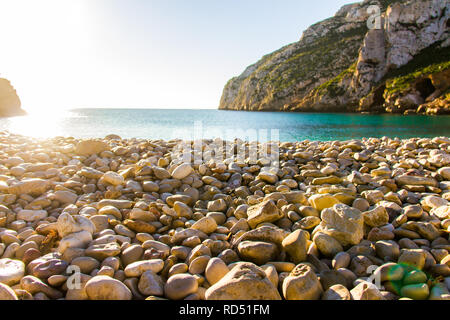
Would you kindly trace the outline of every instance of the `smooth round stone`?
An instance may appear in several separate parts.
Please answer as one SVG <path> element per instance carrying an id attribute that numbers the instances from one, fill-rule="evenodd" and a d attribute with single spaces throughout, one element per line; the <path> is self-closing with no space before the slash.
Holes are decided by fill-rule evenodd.
<path id="1" fill-rule="evenodd" d="M 107 229 L 109 226 L 108 217 L 105 215 L 94 215 L 89 218 L 90 221 L 94 224 L 95 228 L 95 233 L 98 233 L 102 231 Z"/>
<path id="2" fill-rule="evenodd" d="M 350 265 L 350 270 L 354 272 L 358 277 L 366 276 L 368 273 L 367 271 L 369 267 L 373 265 L 373 263 L 370 259 L 363 255 L 359 255 L 352 258 Z"/>
<path id="3" fill-rule="evenodd" d="M 403 279 L 403 283 L 404 285 L 419 284 L 425 283 L 427 280 L 427 276 L 423 271 L 417 270 L 413 270 L 405 275 Z"/>
<path id="4" fill-rule="evenodd" d="M 346 268 L 339 268 L 337 271 L 346 278 L 348 284 L 349 283 L 353 283 L 357 278 L 357 276 L 350 270 Z"/>
<path id="5" fill-rule="evenodd" d="M 379 275 L 380 279 L 381 282 L 388 281 L 397 281 L 402 280 L 403 277 L 405 273 L 404 270 L 401 265 L 394 263 L 387 263 L 377 268 L 377 269 L 374 274 Z"/>
<path id="6" fill-rule="evenodd" d="M 303 264 L 299 264 L 294 269 L 284 280 L 282 286 L 282 290 L 285 300 L 315 300 L 319 299 L 323 291 L 322 285 L 313 270 L 309 265 Z"/>
<path id="7" fill-rule="evenodd" d="M 320 218 L 312 216 L 308 216 L 303 218 L 295 224 L 297 225 L 302 229 L 309 230 L 313 229 L 315 227 L 320 224 L 321 221 Z"/>
<path id="8" fill-rule="evenodd" d="M 32 274 L 38 278 L 43 279 L 47 279 L 52 276 L 60 274 L 64 272 L 68 266 L 68 264 L 66 261 L 57 259 L 52 259 L 47 261 L 40 264 L 33 268 Z"/>
<path id="9" fill-rule="evenodd" d="M 422 207 L 419 205 L 410 205 L 403 208 L 403 213 L 410 219 L 418 219 L 422 217 L 423 211 Z"/>
<path id="10" fill-rule="evenodd" d="M 268 278 L 275 288 L 278 287 L 279 279 L 279 277 L 276 269 L 272 264 L 269 264 L 261 266 L 261 270 L 262 268 L 266 274 L 267 278 Z"/>
<path id="11" fill-rule="evenodd" d="M 273 283 L 274 279 L 270 280 L 263 268 L 261 268 L 252 263 L 244 262 L 238 262 L 230 266 L 230 272 L 218 282 L 206 290 L 205 295 L 205 300 L 281 300 L 281 296 Z"/>
<path id="12" fill-rule="evenodd" d="M 18 243 L 20 246 L 21 241 L 18 239 L 16 235 L 8 232 L 2 232 L 0 239 L 3 244 L 7 246 L 8 245 L 12 243 Z"/>
<path id="13" fill-rule="evenodd" d="M 64 253 L 67 249 L 72 248 L 86 248 L 86 247 L 92 240 L 92 234 L 89 232 L 85 230 L 70 234 L 62 238 L 59 244 L 58 251 L 62 253 Z"/>
<path id="14" fill-rule="evenodd" d="M 0 300 L 18 300 L 18 298 L 14 290 L 7 285 L 3 283 L 0 283 Z"/>
<path id="15" fill-rule="evenodd" d="M 382 230 L 379 228 L 372 228 L 368 234 L 367 238 L 368 240 L 373 242 L 381 240 L 393 240 L 395 237 L 394 233 L 388 230 Z"/>
<path id="16" fill-rule="evenodd" d="M 126 285 L 119 281 L 110 277 L 106 276 L 95 276 L 86 283 L 85 290 L 90 300 L 132 300 L 132 294 L 130 290 Z"/>
<path id="17" fill-rule="evenodd" d="M 7 258 L 11 259 L 15 257 L 15 253 L 20 247 L 19 243 L 14 242 L 14 243 L 9 244 L 4 251 L 2 258 L 5 259 Z"/>
<path id="18" fill-rule="evenodd" d="M 22 261 L 18 260 L 8 259 L 10 258 L 0 259 L 0 283 L 3 283 L 9 286 L 17 283 L 21 280 L 25 273 L 25 265 Z"/>
<path id="19" fill-rule="evenodd" d="M 278 176 L 274 174 L 267 172 L 261 172 L 258 176 L 258 178 L 265 182 L 266 182 L 270 184 L 275 184 L 277 181 L 278 183 Z"/>
<path id="20" fill-rule="evenodd" d="M 138 285 L 139 281 L 139 279 L 137 278 L 127 278 L 121 281 L 130 289 L 133 297 L 134 298 L 138 300 L 142 300 L 145 298 L 139 291 Z"/>
<path id="21" fill-rule="evenodd" d="M 400 247 L 400 248 L 405 249 L 417 249 L 419 248 L 417 244 L 412 240 L 407 238 L 403 238 L 399 240 L 398 243 Z"/>
<path id="22" fill-rule="evenodd" d="M 190 263 L 189 268 L 189 272 L 192 274 L 203 274 L 209 261 L 211 257 L 206 255 L 204 255 L 202 256 L 197 257 Z"/>
<path id="23" fill-rule="evenodd" d="M 336 204 L 340 204 L 340 201 L 336 199 L 333 195 L 327 194 L 317 194 L 312 196 L 311 196 L 308 201 L 312 206 L 313 207 L 318 210 L 321 211 L 324 209 L 332 207 Z"/>
<path id="24" fill-rule="evenodd" d="M 143 243 L 149 240 L 154 240 L 153 236 L 149 235 L 151 234 L 145 233 L 137 233 L 136 235 L 136 239 L 142 243 Z"/>
<path id="25" fill-rule="evenodd" d="M 163 296 L 164 292 L 164 283 L 161 277 L 153 272 L 151 271 L 146 271 L 141 276 L 138 284 L 138 288 L 140 293 L 146 296 Z"/>
<path id="26" fill-rule="evenodd" d="M 351 260 L 351 256 L 346 252 L 338 252 L 334 257 L 332 261 L 332 267 L 336 270 L 340 269 L 341 268 L 347 268 L 349 265 Z"/>
<path id="27" fill-rule="evenodd" d="M 177 258 L 181 260 L 185 260 L 192 250 L 190 247 L 182 246 L 176 246 L 171 248 L 171 255 L 173 255 L 177 257 Z"/>
<path id="28" fill-rule="evenodd" d="M 48 284 L 54 287 L 58 287 L 62 285 L 67 281 L 68 277 L 64 275 L 53 275 L 47 279 Z"/>
<path id="29" fill-rule="evenodd" d="M 354 200 L 352 206 L 353 207 L 361 211 L 361 212 L 365 212 L 365 211 L 369 210 L 370 206 L 369 202 L 365 199 L 361 198 L 358 198 Z"/>
<path id="30" fill-rule="evenodd" d="M 166 257 L 170 255 L 170 246 L 166 244 L 159 241 L 151 240 L 147 240 L 142 244 L 142 248 L 145 249 L 149 249 L 151 248 L 156 250 L 159 252 L 163 253 L 164 257 Z"/>
<path id="31" fill-rule="evenodd" d="M 211 217 L 203 217 L 192 225 L 191 228 L 197 230 L 199 230 L 207 234 L 211 234 L 212 233 L 217 229 L 217 224 L 216 220 Z"/>
<path id="32" fill-rule="evenodd" d="M 41 256 L 41 252 L 38 250 L 34 248 L 30 248 L 26 250 L 22 258 L 22 261 L 26 264 L 40 257 Z"/>
<path id="33" fill-rule="evenodd" d="M 438 172 L 444 179 L 449 180 L 450 180 L 450 167 L 447 166 L 447 167 L 440 168 L 438 171 Z"/>
<path id="34" fill-rule="evenodd" d="M 51 300 L 45 293 L 42 292 L 38 292 L 34 294 L 33 299 L 34 300 L 38 301 Z"/>
<path id="35" fill-rule="evenodd" d="M 426 255 L 422 250 L 416 249 L 404 249 L 406 250 L 402 250 L 402 252 L 398 260 L 398 263 L 407 265 L 408 266 L 421 270 L 424 268 L 426 260 Z"/>
<path id="36" fill-rule="evenodd" d="M 207 217 L 213 218 L 216 222 L 217 225 L 223 225 L 226 221 L 227 217 L 224 213 L 220 212 L 208 212 L 206 216 Z"/>
<path id="37" fill-rule="evenodd" d="M 170 268 L 168 273 L 169 277 L 174 276 L 172 275 L 183 273 L 187 273 L 189 268 L 187 264 L 183 263 L 177 263 Z"/>
<path id="38" fill-rule="evenodd" d="M 446 300 L 446 301 L 450 300 L 450 294 L 444 283 L 437 283 L 439 284 L 435 284 L 431 290 L 429 298 L 429 300 Z"/>
<path id="39" fill-rule="evenodd" d="M 159 190 L 159 185 L 156 183 L 152 181 L 144 181 L 142 184 L 143 190 L 146 192 L 158 192 Z"/>
<path id="40" fill-rule="evenodd" d="M 351 300 L 351 295 L 348 289 L 344 286 L 340 284 L 337 284 L 332 286 L 326 290 L 322 296 L 322 300 Z"/>
<path id="41" fill-rule="evenodd" d="M 69 262 L 78 257 L 85 256 L 85 249 L 81 248 L 68 248 L 64 253 L 61 258 L 64 260 Z M 58 258 L 60 257 L 55 257 Z"/>
<path id="42" fill-rule="evenodd" d="M 125 236 L 130 238 L 134 238 L 136 234 L 128 228 L 121 224 L 114 226 L 114 229 L 117 234 Z"/>
<path id="43" fill-rule="evenodd" d="M 33 241 L 26 241 L 28 242 L 24 242 L 16 251 L 15 256 L 17 259 L 23 260 L 23 257 L 26 251 L 33 248 L 37 250 L 39 249 L 39 247 L 37 243 Z"/>
<path id="44" fill-rule="evenodd" d="M 121 250 L 120 246 L 116 243 L 114 242 L 110 242 L 112 243 L 107 243 L 103 244 L 93 245 L 87 248 L 85 252 L 86 256 L 89 256 L 98 260 L 98 261 L 102 261 L 107 258 L 109 257 L 116 256 L 120 254 Z"/>
<path id="45" fill-rule="evenodd" d="M 352 295 L 352 300 L 385 300 L 384 296 L 377 287 L 377 286 L 372 283 L 370 283 L 362 280 L 350 291 L 351 297 Z"/>
<path id="46" fill-rule="evenodd" d="M 117 219 L 122 220 L 122 215 L 121 211 L 117 208 L 113 206 L 109 205 L 102 207 L 98 212 L 99 214 L 104 215 L 109 215 L 113 216 Z"/>
<path id="47" fill-rule="evenodd" d="M 172 173 L 172 177 L 175 179 L 181 180 L 185 178 L 194 171 L 190 164 L 186 163 L 184 163 L 182 164 L 176 168 L 175 169 Z"/>
<path id="48" fill-rule="evenodd" d="M 326 234 L 321 232 L 317 232 L 314 236 L 313 240 L 320 252 L 326 257 L 331 258 L 335 256 L 337 254 L 343 251 L 343 248 L 339 241 L 338 241 L 334 238 Z"/>
<path id="49" fill-rule="evenodd" d="M 337 284 L 341 284 L 349 288 L 351 285 L 350 281 L 349 283 L 346 277 L 336 270 L 332 269 L 333 270 L 322 270 L 319 275 L 319 279 L 322 286 L 323 290 L 326 290 L 333 285 Z"/>
<path id="50" fill-rule="evenodd" d="M 95 259 L 91 257 L 77 257 L 71 261 L 71 265 L 74 265 L 79 267 L 80 268 L 80 272 L 86 274 L 90 274 L 92 271 L 100 266 L 100 262 Z"/>
<path id="51" fill-rule="evenodd" d="M 276 245 L 272 243 L 259 241 L 243 241 L 239 243 L 238 248 L 239 254 L 244 260 L 253 262 L 258 265 L 262 265 L 266 263 L 275 259 L 278 253 L 278 249 Z"/>
<path id="52" fill-rule="evenodd" d="M 164 261 L 160 259 L 154 259 L 152 260 L 142 261 L 138 261 L 130 264 L 126 267 L 124 271 L 126 276 L 129 277 L 139 277 L 146 271 L 151 271 L 155 273 L 158 273 L 163 269 L 164 265 Z"/>
<path id="53" fill-rule="evenodd" d="M 379 207 L 376 207 L 372 210 L 364 212 L 361 214 L 363 215 L 365 224 L 371 227 L 379 227 L 385 225 L 389 222 L 389 216 L 385 208 L 381 206 L 377 206 Z"/>
<path id="54" fill-rule="evenodd" d="M 91 275 L 95 275 L 97 276 L 101 275 L 108 276 L 112 278 L 114 277 L 114 273 L 115 273 L 114 269 L 109 266 L 102 266 L 95 274 L 91 274 Z"/>
<path id="55" fill-rule="evenodd" d="M 405 297 L 415 300 L 424 300 L 428 298 L 430 293 L 429 288 L 427 284 L 410 284 L 412 285 L 403 286 L 400 291 L 402 296 Z"/>
<path id="56" fill-rule="evenodd" d="M 68 191 L 59 190 L 59 191 L 54 192 L 54 198 L 57 202 L 58 201 L 63 204 L 74 204 L 76 201 L 78 196 L 76 195 L 78 194 Z"/>
<path id="57" fill-rule="evenodd" d="M 288 254 L 290 258 L 293 262 L 297 264 L 306 260 L 307 254 L 307 240 L 308 236 L 306 231 L 302 230 L 296 230 L 291 233 L 283 239 L 282 244 L 283 248 Z"/>
<path id="58" fill-rule="evenodd" d="M 216 199 L 218 200 L 210 201 L 209 200 L 207 207 L 208 211 L 213 212 L 225 212 L 226 208 L 227 210 L 227 205 L 224 199 Z"/>
<path id="59" fill-rule="evenodd" d="M 88 300 L 89 298 L 85 290 L 85 286 L 87 282 L 91 279 L 92 279 L 92 276 L 81 273 L 79 278 L 78 279 L 72 278 L 68 278 L 68 280 L 65 284 L 64 287 L 68 287 L 65 298 L 67 300 Z M 76 286 L 76 284 L 75 280 L 80 280 L 79 285 L 80 286 Z M 70 285 L 70 287 L 67 286 Z"/>
<path id="60" fill-rule="evenodd" d="M 300 206 L 298 209 L 298 210 L 303 217 L 310 217 L 308 216 L 318 217 L 320 216 L 320 212 L 315 208 L 311 206 Z"/>
<path id="61" fill-rule="evenodd" d="M 124 177 L 115 172 L 111 171 L 108 171 L 103 175 L 102 179 L 106 182 L 115 186 L 121 185 L 125 183 Z"/>
<path id="62" fill-rule="evenodd" d="M 394 241 L 390 240 L 386 240 L 386 241 L 382 240 L 384 241 L 377 241 L 375 244 L 375 250 L 378 257 L 385 260 L 396 261 L 398 258 L 400 254 L 400 248 L 398 244 Z"/>
<path id="63" fill-rule="evenodd" d="M 32 222 L 44 219 L 48 216 L 48 214 L 46 210 L 21 210 L 17 215 L 17 220 L 23 220 L 28 222 Z"/>
<path id="64" fill-rule="evenodd" d="M 142 246 L 138 245 L 131 245 L 123 251 L 121 255 L 121 259 L 125 266 L 126 266 L 141 259 L 141 258 L 144 253 L 144 249 Z"/>
<path id="65" fill-rule="evenodd" d="M 430 214 L 431 213 L 435 216 L 441 220 L 444 220 L 450 217 L 450 205 L 446 205 L 446 206 L 439 207 L 431 210 Z"/>
<path id="66" fill-rule="evenodd" d="M 448 201 L 444 199 L 437 196 L 428 196 L 424 198 L 423 198 L 421 202 L 423 206 L 433 208 L 437 208 L 439 207 L 448 205 Z"/>
<path id="67" fill-rule="evenodd" d="M 121 264 L 120 261 L 121 260 L 117 257 L 109 257 L 102 261 L 101 265 L 102 267 L 105 266 L 111 267 L 113 270 L 118 271 Z"/>
<path id="68" fill-rule="evenodd" d="M 209 284 L 213 285 L 219 281 L 228 273 L 229 269 L 223 260 L 215 257 L 216 258 L 211 258 L 208 262 L 205 272 L 206 279 L 207 279 Z"/>
<path id="69" fill-rule="evenodd" d="M 191 218 L 192 214 L 192 209 L 186 204 L 180 201 L 176 201 L 174 204 L 173 209 L 176 213 L 178 217 L 187 218 Z"/>
<path id="70" fill-rule="evenodd" d="M 35 294 L 40 292 L 45 294 L 48 297 L 52 299 L 59 299 L 63 297 L 63 295 L 60 291 L 53 288 L 44 283 L 43 281 L 36 277 L 28 275 L 28 276 L 23 277 L 20 282 L 20 284 L 21 288 L 25 290 L 34 295 Z"/>
<path id="71" fill-rule="evenodd" d="M 191 294 L 196 293 L 198 289 L 198 285 L 197 278 L 192 275 L 186 274 L 177 274 L 170 277 L 167 281 L 164 287 L 165 296 L 170 299 L 175 300 L 180 300 Z"/>
<path id="72" fill-rule="evenodd" d="M 294 263 L 281 261 L 271 261 L 267 264 L 269 265 L 273 265 L 278 273 L 287 272 L 289 273 L 290 272 L 294 269 L 296 265 Z"/>

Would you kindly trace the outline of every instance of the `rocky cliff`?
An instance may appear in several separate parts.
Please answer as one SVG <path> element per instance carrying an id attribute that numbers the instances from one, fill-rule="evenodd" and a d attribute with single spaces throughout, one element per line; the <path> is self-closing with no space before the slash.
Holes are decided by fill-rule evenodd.
<path id="1" fill-rule="evenodd" d="M 21 102 L 14 88 L 9 81 L 3 78 L 0 78 L 0 117 L 5 117 L 21 115 L 25 114 L 25 111 L 21 107 Z"/>
<path id="2" fill-rule="evenodd" d="M 264 57 L 256 63 L 248 67 L 241 75 L 230 80 L 225 86 L 219 108 L 227 110 L 239 110 L 266 111 L 270 110 L 293 111 L 385 112 L 406 113 L 426 112 L 431 113 L 450 113 L 449 99 L 450 73 L 450 48 L 449 29 L 450 1 L 446 0 L 366 1 L 344 6 L 332 17 L 309 27 L 298 42 L 286 46 Z"/>

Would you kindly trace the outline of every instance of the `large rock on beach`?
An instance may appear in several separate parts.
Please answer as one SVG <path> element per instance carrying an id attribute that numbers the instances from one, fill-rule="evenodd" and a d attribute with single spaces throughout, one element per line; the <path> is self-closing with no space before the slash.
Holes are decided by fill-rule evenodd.
<path id="1" fill-rule="evenodd" d="M 265 272 L 254 264 L 241 262 L 234 266 L 222 279 L 207 290 L 205 296 L 206 300 L 281 300 L 281 297 L 277 290 L 267 277 Z"/>
<path id="2" fill-rule="evenodd" d="M 332 208 L 328 208 L 322 211 L 321 216 L 322 221 L 316 230 L 322 232 L 331 236 L 340 242 L 343 246 L 360 244 L 358 243 L 363 239 L 364 233 L 364 218 L 359 210 L 348 206 L 344 204 L 335 204 Z"/>

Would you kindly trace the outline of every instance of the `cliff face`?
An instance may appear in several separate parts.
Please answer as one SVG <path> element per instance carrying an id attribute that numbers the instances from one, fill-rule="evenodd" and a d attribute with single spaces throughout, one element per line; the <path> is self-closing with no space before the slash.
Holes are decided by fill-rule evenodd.
<path id="1" fill-rule="evenodd" d="M 300 40 L 264 57 L 255 64 L 247 68 L 241 75 L 230 80 L 225 86 L 219 109 L 236 110 L 326 111 L 413 112 L 446 113 L 450 111 L 449 105 L 448 80 L 450 64 L 450 51 L 449 28 L 450 2 L 447 0 L 367 1 L 344 6 L 333 17 L 313 25 L 304 32 Z M 368 30 L 367 21 L 373 19 L 372 5 L 378 6 L 381 14 L 377 28 Z"/>
<path id="2" fill-rule="evenodd" d="M 9 81 L 3 78 L 0 78 L 0 117 L 7 117 L 11 116 L 22 115 L 26 113 L 21 107 L 21 102 L 15 90 Z"/>

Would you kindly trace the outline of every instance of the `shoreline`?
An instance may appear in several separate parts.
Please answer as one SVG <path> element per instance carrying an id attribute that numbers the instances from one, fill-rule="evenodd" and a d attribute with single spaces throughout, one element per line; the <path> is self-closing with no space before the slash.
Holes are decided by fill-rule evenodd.
<path id="1" fill-rule="evenodd" d="M 67 137 L 36 139 L 3 132 L 0 137 L 0 299 L 135 300 L 149 299 L 240 300 L 266 299 L 271 300 L 347 300 L 450 299 L 450 137 L 400 139 L 380 138 L 353 139 L 345 141 L 307 141 L 268 143 L 270 152 L 254 157 L 249 144 L 237 144 L 229 154 L 226 148 L 218 149 L 211 139 L 202 141 L 202 148 L 177 149 L 179 140 L 122 139 L 114 134 L 101 139 L 78 139 Z M 210 159 L 191 163 L 182 162 L 191 154 L 197 159 Z M 374 269 L 373 282 L 367 281 Z M 236 161 L 231 154 L 243 157 Z"/>

